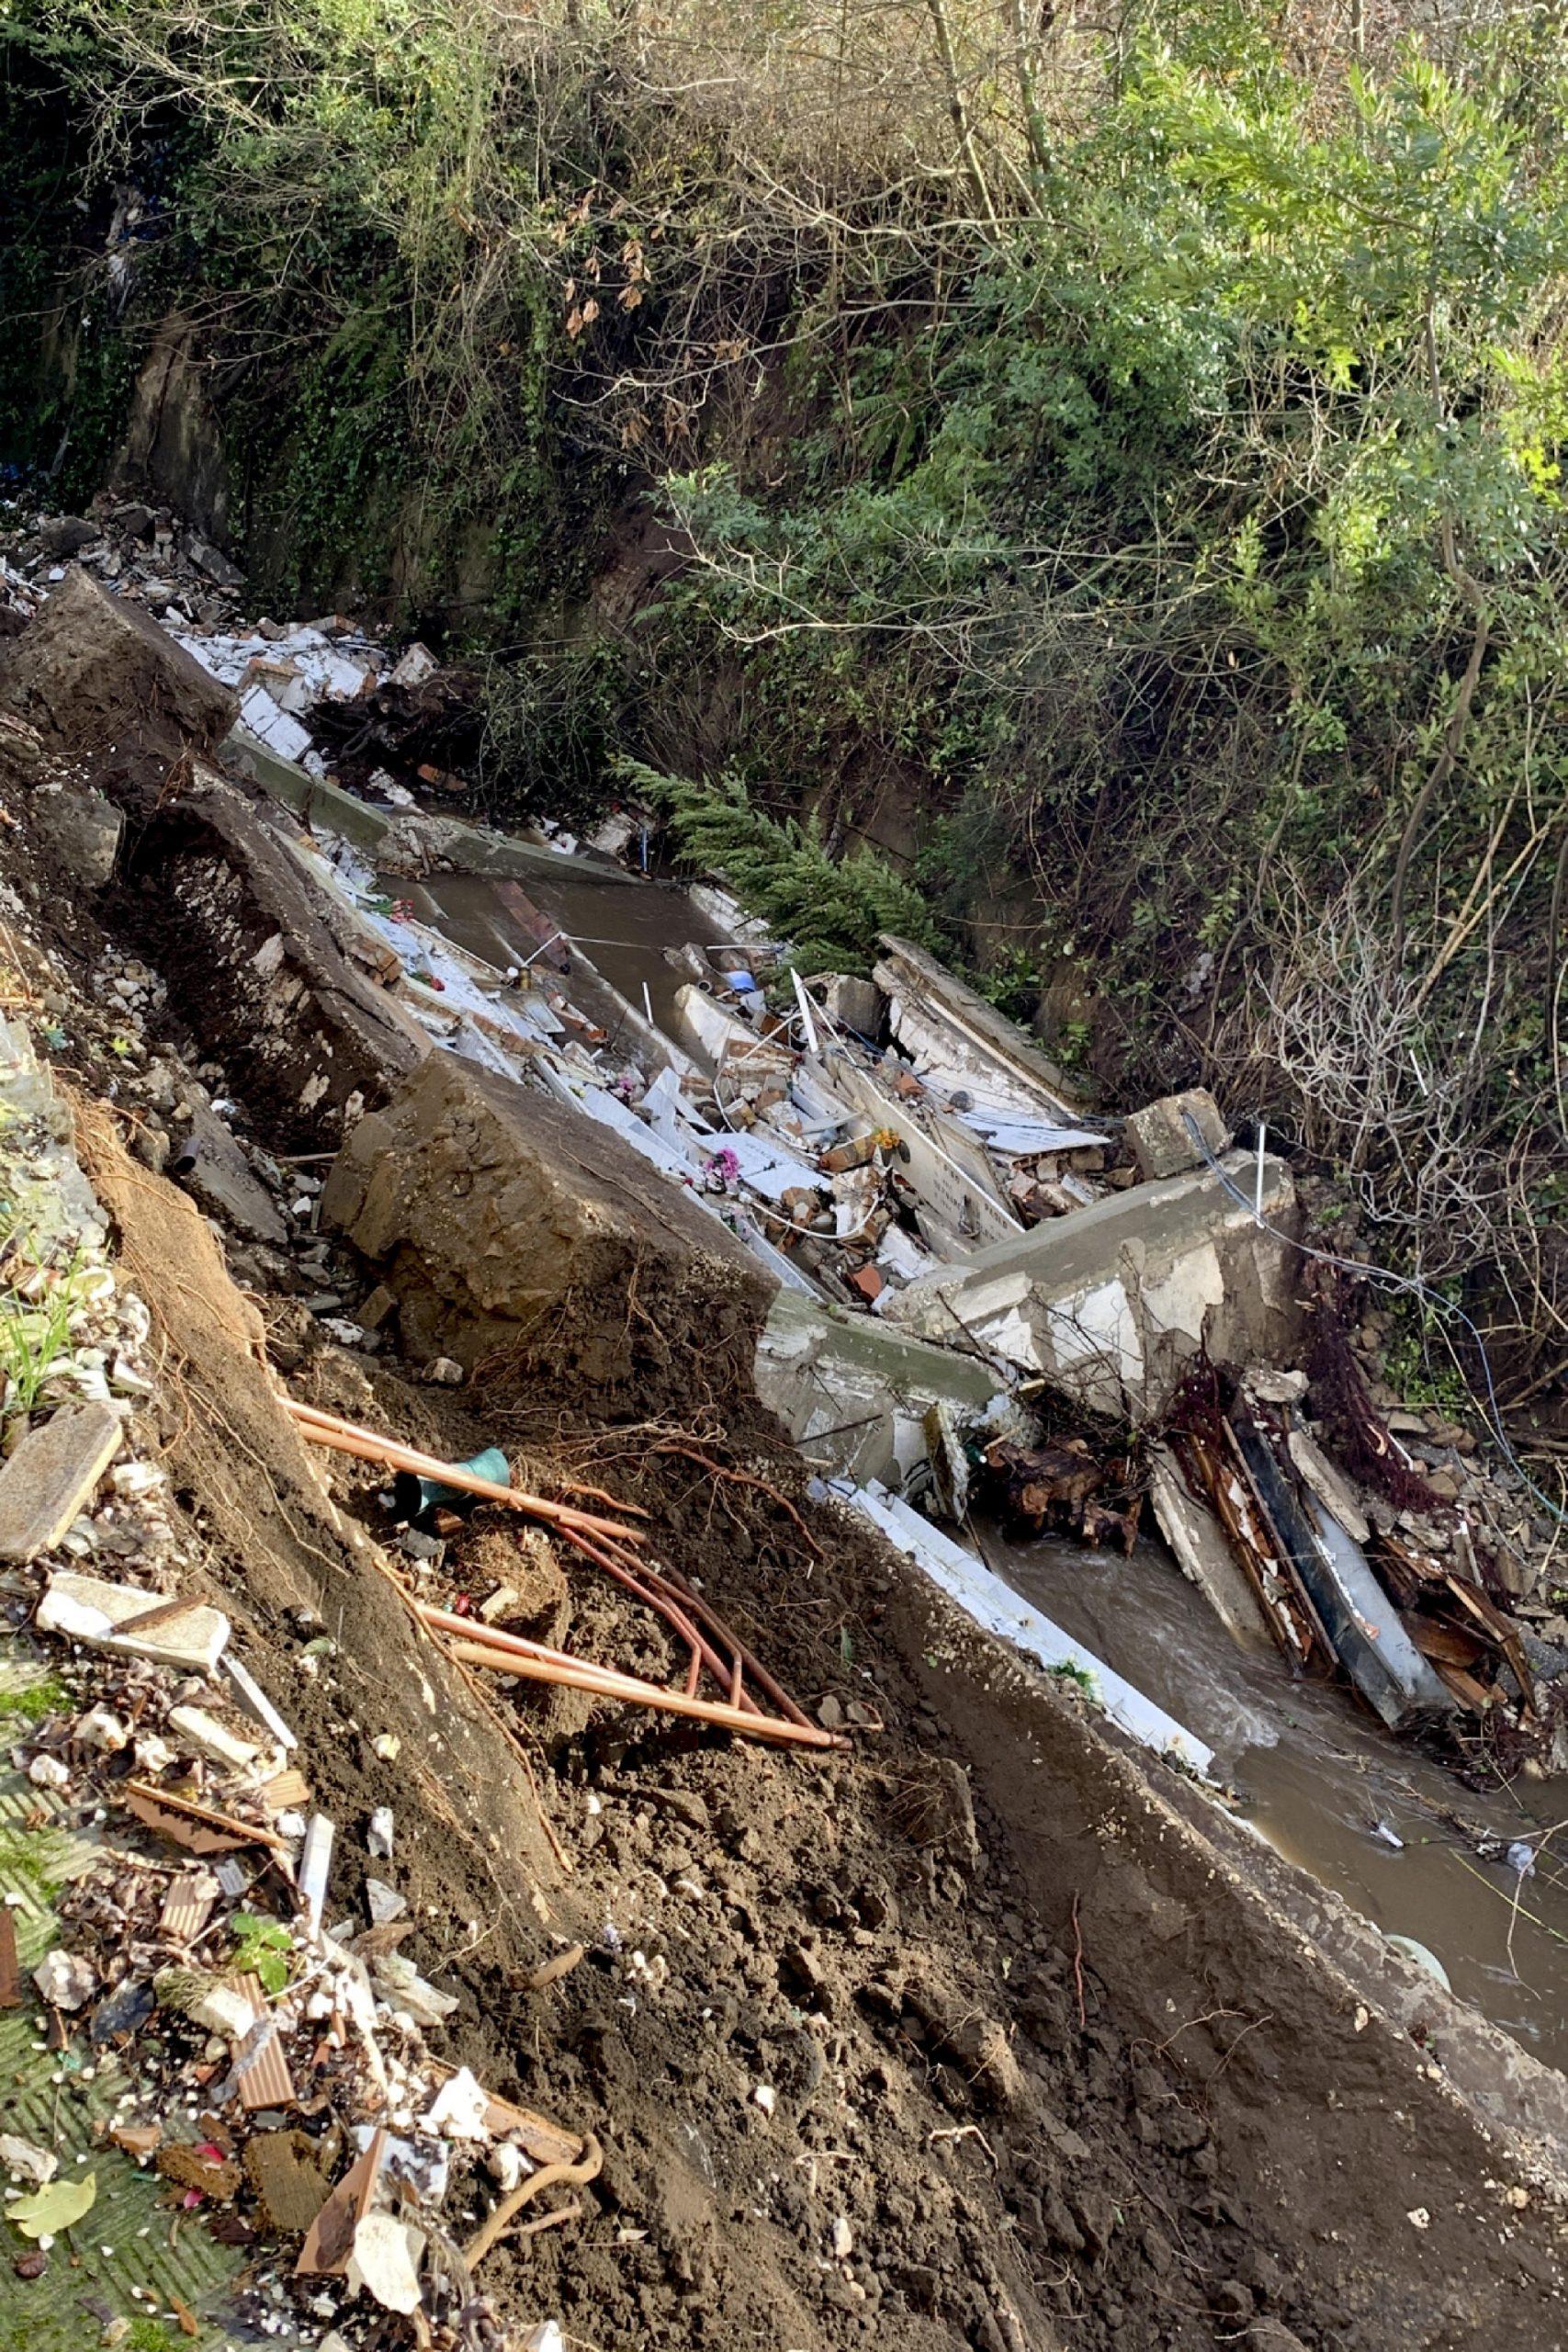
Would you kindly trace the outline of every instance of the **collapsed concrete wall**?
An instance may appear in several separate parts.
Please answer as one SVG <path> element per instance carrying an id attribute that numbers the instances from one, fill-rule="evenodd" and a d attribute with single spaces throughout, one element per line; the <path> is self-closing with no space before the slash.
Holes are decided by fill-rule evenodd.
<path id="1" fill-rule="evenodd" d="M 888 1299 L 886 1315 L 903 1328 L 950 1343 L 962 1337 L 1064 1388 L 1089 1410 L 1148 1421 L 1161 1418 L 1190 1361 L 1203 1345 L 1224 1361 L 1294 1363 L 1302 1340 L 1292 1248 L 1271 1227 L 1289 1228 L 1296 1212 L 1293 1183 L 1283 1163 L 1265 1159 L 1261 1227 L 1248 1205 L 1206 1169 L 1134 1187 L 923 1279 Z M 1254 1183 L 1257 1166 L 1246 1154 L 1235 1154 L 1223 1166 L 1238 1193 Z"/>
<path id="2" fill-rule="evenodd" d="M 848 1315 L 797 1290 L 781 1289 L 772 1305 L 759 1344 L 753 1373 L 758 1395 L 786 1428 L 813 1467 L 822 1472 L 899 1487 L 931 1451 L 928 1417 L 935 1407 L 958 1429 L 979 1420 L 1004 1388 L 989 1364 L 895 1330 L 871 1317 Z"/>
<path id="3" fill-rule="evenodd" d="M 130 854 L 125 908 L 130 926 L 170 985 L 172 1004 L 185 1018 L 243 1084 L 286 1148 L 336 1142 L 364 1109 L 380 1102 L 429 1049 L 429 1040 L 412 1014 L 367 969 L 370 948 L 342 909 L 313 882 L 286 842 L 238 792 L 217 777 L 205 776 L 137 833 Z"/>

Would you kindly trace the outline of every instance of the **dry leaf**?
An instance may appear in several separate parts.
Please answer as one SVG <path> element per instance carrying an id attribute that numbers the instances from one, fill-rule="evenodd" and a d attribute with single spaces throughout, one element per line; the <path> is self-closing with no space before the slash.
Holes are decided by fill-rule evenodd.
<path id="1" fill-rule="evenodd" d="M 92 2209 L 96 2196 L 96 2175 L 90 2173 L 82 2177 L 57 2179 L 7 2208 L 5 2218 L 25 2236 L 35 2240 L 68 2230 Z"/>

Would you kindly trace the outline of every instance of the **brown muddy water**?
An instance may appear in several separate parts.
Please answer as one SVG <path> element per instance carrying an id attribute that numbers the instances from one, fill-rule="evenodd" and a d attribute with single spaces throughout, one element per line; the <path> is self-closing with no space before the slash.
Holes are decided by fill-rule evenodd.
<path id="1" fill-rule="evenodd" d="M 1281 1658 L 1240 1651 L 1201 1596 L 1154 1543 L 1140 1544 L 1127 1561 L 1054 1540 L 1012 1544 L 989 1529 L 980 1536 L 985 1558 L 1014 1589 L 1211 1745 L 1236 1799 L 1234 1810 L 1277 1850 L 1337 1893 L 1382 1930 L 1416 1939 L 1439 1958 L 1454 1987 L 1541 2060 L 1568 2069 L 1568 1827 L 1540 1853 L 1534 1871 L 1521 1882 L 1500 1849 L 1523 1838 L 1540 1849 L 1541 1834 L 1568 1815 L 1568 1780 L 1472 1792 L 1445 1766 L 1392 1737 L 1339 1687 L 1292 1680 Z"/>
<path id="2" fill-rule="evenodd" d="M 554 920 L 598 973 L 638 1012 L 645 1011 L 645 984 L 654 1023 L 682 1044 L 674 1026 L 674 994 L 691 977 L 666 961 L 663 950 L 691 942 L 710 944 L 723 934 L 694 908 L 681 888 L 654 882 L 632 883 L 544 874 L 528 876 L 519 887 L 540 911 Z M 443 931 L 455 944 L 491 962 L 523 964 L 538 947 L 501 900 L 488 877 L 444 874 L 411 887 L 404 881 L 386 886 L 410 898 L 419 916 Z M 547 977 L 542 959 L 536 968 Z"/>
<path id="3" fill-rule="evenodd" d="M 1469 1791 L 1446 1766 L 1393 1739 L 1340 1687 L 1292 1681 L 1281 1658 L 1242 1652 L 1158 1544 L 1141 1543 L 1129 1561 L 1055 1540 L 1013 1544 L 991 1528 L 980 1536 L 985 1558 L 1010 1585 L 1213 1747 L 1239 1815 L 1276 1850 L 1328 1886 L 1386 1933 L 1414 1938 L 1439 1959 L 1454 1988 L 1542 2060 L 1568 2069 L 1568 1781 Z M 721 936 L 677 888 L 544 875 L 525 882 L 526 896 L 562 927 L 606 982 L 640 1011 L 646 984 L 655 1023 L 673 1037 L 674 996 L 687 976 L 665 961 L 665 948 Z M 423 917 L 488 962 L 523 962 L 536 947 L 482 876 L 442 876 L 405 890 Z M 1521 1838 L 1537 1846 L 1555 1823 L 1564 1826 L 1521 1883 L 1505 1850 Z"/>

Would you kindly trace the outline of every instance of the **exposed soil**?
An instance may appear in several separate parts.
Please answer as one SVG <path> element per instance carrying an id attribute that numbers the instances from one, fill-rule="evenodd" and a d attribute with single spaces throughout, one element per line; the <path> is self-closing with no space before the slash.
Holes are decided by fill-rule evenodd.
<path id="1" fill-rule="evenodd" d="M 581 1286 L 534 1337 L 450 1393 L 329 1345 L 298 1305 L 262 1287 L 246 1307 L 189 1201 L 125 1152 L 124 1069 L 86 996 L 99 941 L 88 909 L 58 900 L 43 913 L 60 961 L 14 942 L 25 978 L 67 1001 L 85 1161 L 116 1218 L 121 1253 L 166 1345 L 169 1463 L 179 1502 L 208 1540 L 208 1576 L 243 1626 L 242 1652 L 300 1732 L 319 1801 L 340 1826 L 329 1916 L 355 1907 L 369 1811 L 391 1804 L 399 1833 L 390 1874 L 418 1912 L 410 1956 L 461 1998 L 449 2054 L 604 2146 L 581 2220 L 498 2250 L 483 2275 L 502 2311 L 528 2323 L 557 2312 L 574 2346 L 976 2347 L 976 2352 L 1235 2345 L 1325 2352 L 1568 2344 L 1554 2210 L 1483 2136 L 1444 2085 L 1441 2053 L 1391 2032 L 1244 1885 L 1145 1765 L 953 1614 L 859 1525 L 806 1495 L 804 1468 L 749 1392 L 735 1287 L 714 1304 L 725 1346 L 708 1350 L 689 1292 L 667 1317 L 657 1259 L 640 1293 Z M 499 1440 L 531 1479 L 590 1478 L 647 1509 L 658 1547 L 694 1577 L 804 1702 L 868 1700 L 886 1724 L 842 1757 L 796 1758 L 571 1699 L 474 1692 L 415 1628 L 396 1583 L 483 1596 L 506 1576 L 549 1639 L 662 1674 L 677 1667 L 662 1631 L 593 1572 L 479 1516 L 427 1574 L 393 1550 L 375 1475 L 333 1463 L 334 1510 L 260 1361 L 260 1335 L 294 1391 L 455 1456 Z M 772 1493 L 660 1449 L 674 1439 L 759 1476 L 798 1507 L 806 1533 Z M 199 994 L 187 989 L 166 1017 L 189 1057 L 209 1050 Z M 574 1941 L 583 1959 L 544 1991 L 528 1975 Z M 26 806 L 5 850 L 25 879 Z"/>

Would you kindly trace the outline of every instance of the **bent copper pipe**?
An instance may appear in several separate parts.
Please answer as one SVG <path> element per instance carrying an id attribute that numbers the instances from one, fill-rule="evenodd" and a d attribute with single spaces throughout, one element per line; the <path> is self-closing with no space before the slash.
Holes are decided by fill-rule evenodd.
<path id="1" fill-rule="evenodd" d="M 479 1478 L 453 1464 L 286 1396 L 281 1399 L 307 1438 L 335 1450 L 434 1479 L 483 1498 L 494 1500 L 567 1529 L 580 1529 L 609 1536 L 621 1543 L 635 1545 L 648 1541 L 646 1532 L 499 1483 Z"/>
<path id="2" fill-rule="evenodd" d="M 535 1681 L 581 1689 L 594 1696 L 617 1700 L 718 1726 L 770 1743 L 818 1749 L 838 1749 L 850 1745 L 841 1735 L 770 1716 L 750 1713 L 726 1703 L 705 1701 L 625 1678 L 585 1670 L 579 1662 L 558 1655 L 536 1657 L 470 1640 L 454 1640 L 449 1653 L 458 1664 Z"/>

